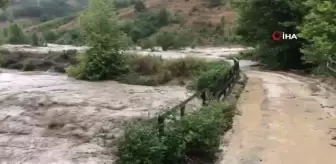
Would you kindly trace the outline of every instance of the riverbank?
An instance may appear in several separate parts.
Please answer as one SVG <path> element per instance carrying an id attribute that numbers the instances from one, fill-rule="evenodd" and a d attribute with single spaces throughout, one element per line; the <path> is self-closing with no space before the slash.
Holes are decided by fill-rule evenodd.
<path id="1" fill-rule="evenodd" d="M 78 47 L 67 45 L 62 45 L 48 44 L 48 47 L 34 47 L 27 45 L 3 45 L 0 47 L 1 61 L 1 67 L 10 69 L 14 69 L 26 71 L 47 71 L 64 73 L 66 68 L 70 65 L 76 62 L 76 54 L 85 51 L 88 47 Z M 177 50 L 161 51 L 158 47 L 157 51 L 143 50 L 136 48 L 136 50 L 130 50 L 125 53 L 132 54 L 156 56 L 160 56 L 165 59 L 172 59 L 190 57 L 197 57 L 206 59 L 211 60 L 218 60 L 218 59 L 230 61 L 228 57 L 234 56 L 239 54 L 239 52 L 243 51 L 247 48 L 235 47 L 201 47 L 193 49 L 188 48 L 181 50 Z M 258 64 L 255 62 L 245 60 L 241 60 L 239 64 L 243 67 Z"/>

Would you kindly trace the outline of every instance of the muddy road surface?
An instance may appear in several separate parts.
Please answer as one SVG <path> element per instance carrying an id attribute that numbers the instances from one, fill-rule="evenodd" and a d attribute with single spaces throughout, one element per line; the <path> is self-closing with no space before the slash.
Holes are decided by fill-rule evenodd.
<path id="1" fill-rule="evenodd" d="M 227 143 L 222 154 L 222 158 L 218 164 L 336 164 L 336 96 L 332 90 L 318 81 L 292 74 L 256 71 L 245 71 L 249 78 L 244 92 L 243 92 L 239 101 L 238 108 L 240 115 L 236 116 L 234 127 L 231 134 L 228 133 L 223 139 Z"/>
<path id="2" fill-rule="evenodd" d="M 153 117 L 158 112 L 166 107 L 170 107 L 184 100 L 191 95 L 184 87 L 172 86 L 151 87 L 130 85 L 122 84 L 112 81 L 101 82 L 97 83 L 80 81 L 69 78 L 64 75 L 58 74 L 38 72 L 28 72 L 24 73 L 20 72 L 1 70 L 0 77 L 0 164 L 74 164 L 85 163 L 100 164 L 107 163 L 111 164 L 116 159 L 114 156 L 118 139 L 122 134 L 125 123 L 138 118 L 146 118 Z M 186 109 L 193 109 L 200 106 L 200 102 L 196 100 Z"/>

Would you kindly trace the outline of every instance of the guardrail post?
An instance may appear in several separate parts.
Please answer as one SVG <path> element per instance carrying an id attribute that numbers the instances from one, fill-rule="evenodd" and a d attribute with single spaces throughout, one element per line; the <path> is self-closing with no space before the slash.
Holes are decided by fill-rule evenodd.
<path id="1" fill-rule="evenodd" d="M 159 136 L 163 136 L 164 134 L 164 125 L 165 127 L 164 123 L 164 119 L 165 119 L 161 114 L 158 118 L 158 126 L 159 130 L 158 128 L 159 132 Z"/>
<path id="2" fill-rule="evenodd" d="M 181 116 L 182 118 L 185 114 L 185 110 L 186 106 L 184 104 L 180 109 Z"/>

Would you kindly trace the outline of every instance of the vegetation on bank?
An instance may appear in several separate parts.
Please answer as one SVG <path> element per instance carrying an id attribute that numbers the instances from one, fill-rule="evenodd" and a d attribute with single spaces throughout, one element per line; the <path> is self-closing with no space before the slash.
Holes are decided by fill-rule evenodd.
<path id="1" fill-rule="evenodd" d="M 125 34 L 120 30 L 119 25 L 116 18 L 116 14 L 114 8 L 114 2 L 107 0 L 98 0 L 96 1 L 90 1 L 89 6 L 87 10 L 83 12 L 80 18 L 80 25 L 82 32 L 84 40 L 87 46 L 91 48 L 84 53 L 82 59 L 77 66 L 72 67 L 68 69 L 68 72 L 75 72 L 73 70 L 77 70 L 76 77 L 89 80 L 95 80 L 114 79 L 119 76 L 129 71 L 125 62 L 125 57 L 122 52 L 126 47 L 125 42 Z"/>
<path id="2" fill-rule="evenodd" d="M 336 25 L 334 18 L 336 15 L 336 4 L 331 0 L 320 1 L 316 0 L 308 0 L 304 1 L 298 0 L 262 1 L 264 0 L 241 0 L 236 4 L 239 11 L 237 34 L 240 35 L 244 44 L 256 48 L 254 52 L 254 58 L 258 59 L 262 64 L 269 68 L 276 69 L 307 69 L 310 71 L 318 71 L 318 73 L 326 73 L 326 65 L 328 58 L 336 53 L 336 46 L 334 43 L 336 35 L 335 33 Z M 273 31 L 281 31 L 290 34 L 295 34 L 299 37 L 298 40 L 291 40 L 271 41 L 271 35 Z"/>
<path id="3" fill-rule="evenodd" d="M 123 31 L 120 24 L 116 19 L 116 14 L 114 10 L 114 2 L 109 0 L 95 0 L 90 2 L 88 9 L 84 11 L 80 18 L 81 35 L 85 44 L 91 48 L 83 54 L 78 55 L 78 59 L 77 64 L 72 66 L 67 69 L 67 73 L 71 76 L 81 79 L 90 80 L 99 80 L 112 79 L 124 81 L 131 77 L 135 77 L 136 79 L 129 79 L 130 83 L 138 83 L 150 85 L 155 85 L 165 83 L 174 78 L 196 78 L 196 85 L 195 89 L 200 90 L 206 88 L 211 84 L 219 84 L 218 78 L 225 76 L 228 69 L 228 64 L 221 61 L 208 62 L 201 59 L 189 58 L 164 60 L 159 57 L 132 55 L 123 53 L 128 44 L 130 39 L 134 42 L 134 38 Z M 125 133 L 125 137 L 119 148 L 119 164 L 139 164 L 148 163 L 157 164 L 189 162 L 190 159 L 199 158 L 206 161 L 213 161 L 217 152 L 219 147 L 221 134 L 231 128 L 234 112 L 234 108 L 221 102 L 212 101 L 201 109 L 180 119 L 172 119 L 166 125 L 166 129 L 164 135 L 159 137 L 157 133 L 156 125 L 151 122 L 145 124 L 141 123 L 128 127 Z M 162 32 L 155 35 L 155 41 L 165 49 L 179 46 L 174 43 L 179 41 L 182 45 L 181 38 L 176 38 L 176 33 Z M 163 10 L 158 13 L 159 20 L 158 26 L 167 23 L 167 13 Z M 36 45 L 39 44 L 37 34 L 32 34 L 32 44 Z M 30 70 L 29 63 L 24 70 Z M 49 39 L 53 38 L 53 34 L 49 33 Z M 10 36 L 14 32 L 10 31 Z M 143 11 L 141 8 L 136 10 Z"/>
<path id="4" fill-rule="evenodd" d="M 213 163 L 219 150 L 220 141 L 222 134 L 231 128 L 234 114 L 234 106 L 230 106 L 225 103 L 221 102 L 215 97 L 208 97 L 210 102 L 198 110 L 187 114 L 182 117 L 176 111 L 171 109 L 173 113 L 169 117 L 165 117 L 163 130 L 156 120 L 152 120 L 129 125 L 126 130 L 124 136 L 119 146 L 118 157 L 118 164 L 137 164 L 150 163 L 157 164 L 199 163 Z M 196 90 L 200 92 L 206 90 L 207 94 L 212 95 L 221 92 L 221 88 L 224 83 L 222 80 L 227 79 L 228 69 L 219 62 L 208 66 L 208 70 L 199 74 L 196 83 Z"/>
<path id="5" fill-rule="evenodd" d="M 126 130 L 123 139 L 120 145 L 118 154 L 119 158 L 118 164 L 141 164 L 145 163 L 158 164 L 187 163 L 196 158 L 200 161 L 209 162 L 215 160 L 215 155 L 219 150 L 220 140 L 221 134 L 231 128 L 234 111 L 232 107 L 221 102 L 213 101 L 196 112 L 189 114 L 180 119 L 173 119 L 166 123 L 165 132 L 163 136 L 159 136 L 158 132 L 158 128 L 154 122 L 150 123 L 140 123 L 129 126 Z"/>
<path id="6" fill-rule="evenodd" d="M 175 78 L 195 78 L 195 89 L 204 89 L 205 85 L 212 83 L 218 84 L 218 78 L 225 76 L 230 65 L 222 61 L 215 61 L 209 62 L 201 59 L 191 58 L 164 60 L 160 57 L 150 56 L 143 56 L 123 53 L 127 41 L 125 33 L 119 30 L 120 25 L 117 23 L 115 14 L 111 9 L 114 5 L 108 0 L 91 1 L 88 9 L 82 15 L 80 21 L 86 43 L 91 48 L 83 54 L 79 55 L 77 64 L 68 68 L 67 73 L 72 76 L 82 79 L 91 80 L 98 80 L 113 79 L 122 81 L 127 83 L 149 85 L 156 85 L 165 83 Z M 212 161 L 219 147 L 221 134 L 230 128 L 232 123 L 232 118 L 234 113 L 232 108 L 223 103 L 213 101 L 198 111 L 186 116 L 181 119 L 173 119 L 168 122 L 165 132 L 163 136 L 158 136 L 158 131 L 156 122 L 151 121 L 139 122 L 128 127 L 125 132 L 125 137 L 120 144 L 118 155 L 120 164 L 137 164 L 150 163 L 155 164 L 176 163 L 185 162 L 191 158 L 197 157 L 207 161 Z"/>
<path id="7" fill-rule="evenodd" d="M 78 61 L 77 65 L 72 66 L 67 69 L 67 73 L 71 76 L 81 79 L 90 80 L 103 80 L 110 79 L 119 80 L 127 83 L 147 85 L 156 85 L 163 84 L 175 78 L 192 78 L 209 69 L 210 66 L 217 65 L 218 62 L 207 62 L 201 59 L 188 58 L 180 59 L 164 60 L 159 57 L 124 54 L 124 50 L 127 48 L 129 37 L 120 29 L 120 25 L 116 19 L 116 12 L 113 10 L 114 4 L 106 0 L 101 0 L 99 1 L 91 1 L 87 10 L 81 15 L 80 20 L 83 37 L 87 46 L 91 47 L 88 51 L 78 56 Z M 160 15 L 166 15 L 164 10 Z"/>
<path id="8" fill-rule="evenodd" d="M 213 68 L 217 65 L 222 65 L 225 70 L 229 68 L 229 64 L 225 62 L 221 61 L 205 61 L 204 59 L 189 57 L 184 58 L 174 59 L 165 60 L 160 57 L 154 56 L 149 56 L 133 55 L 129 54 L 127 58 L 126 62 L 129 67 L 129 71 L 126 75 L 120 76 L 117 80 L 122 82 L 130 84 L 145 85 L 149 85 L 153 86 L 160 85 L 164 84 L 172 80 L 177 79 L 183 84 L 185 80 L 196 80 L 199 75 Z"/>
<path id="9" fill-rule="evenodd" d="M 125 83 L 129 84 L 142 85 L 147 85 L 152 86 L 161 85 L 167 83 L 172 80 L 176 79 L 184 81 L 185 80 L 196 80 L 197 77 L 204 72 L 205 72 L 220 65 L 223 69 L 227 70 L 229 68 L 229 64 L 225 62 L 221 61 L 207 61 L 203 59 L 199 58 L 189 57 L 174 59 L 163 59 L 158 56 L 146 56 L 134 54 L 125 54 L 125 64 L 127 68 L 127 72 L 119 76 L 112 79 Z M 78 61 L 80 61 L 76 66 L 72 66 L 67 69 L 68 75 L 81 79 L 86 79 L 81 72 L 85 67 L 86 55 L 80 53 Z"/>

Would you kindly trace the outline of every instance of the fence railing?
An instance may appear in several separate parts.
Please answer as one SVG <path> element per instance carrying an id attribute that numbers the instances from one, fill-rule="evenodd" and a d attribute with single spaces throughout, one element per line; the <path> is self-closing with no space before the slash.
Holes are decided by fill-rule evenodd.
<path id="1" fill-rule="evenodd" d="M 205 106 L 210 99 L 223 100 L 228 96 L 232 89 L 235 83 L 236 83 L 240 76 L 240 70 L 239 61 L 235 58 L 233 59 L 234 63 L 225 76 L 219 79 L 215 85 L 211 85 L 201 91 L 199 91 L 194 94 L 179 104 L 169 109 L 162 114 L 159 115 L 158 118 L 159 136 L 164 134 L 165 124 L 165 119 L 169 116 L 178 112 L 182 118 L 185 114 L 186 105 L 191 101 L 199 96 L 202 100 L 202 104 Z"/>
<path id="2" fill-rule="evenodd" d="M 329 56 L 329 59 L 327 63 L 327 66 L 329 70 L 336 74 L 336 59 L 333 59 L 332 56 Z M 333 57 L 336 58 L 336 56 Z"/>

